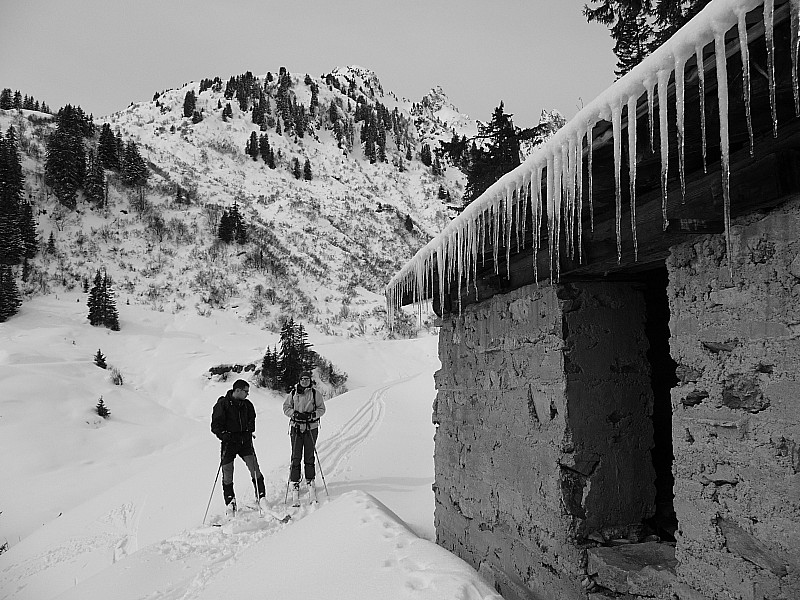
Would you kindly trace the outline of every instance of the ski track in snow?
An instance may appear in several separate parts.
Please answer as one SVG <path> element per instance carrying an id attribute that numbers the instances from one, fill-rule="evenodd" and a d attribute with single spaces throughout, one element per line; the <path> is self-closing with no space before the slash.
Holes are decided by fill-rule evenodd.
<path id="1" fill-rule="evenodd" d="M 179 589 L 162 590 L 149 596 L 147 600 L 190 600 L 198 596 L 208 583 L 222 570 L 235 564 L 237 555 L 243 550 L 312 513 L 317 509 L 316 505 L 303 504 L 300 508 L 291 510 L 292 519 L 286 525 L 268 516 L 262 519 L 255 510 L 247 509 L 220 527 L 213 526 L 200 528 L 159 544 L 158 552 L 167 560 L 177 560 L 190 555 L 206 557 L 211 562 L 187 584 Z M 414 374 L 377 388 L 355 412 L 352 417 L 330 436 L 321 441 L 316 448 L 328 477 L 340 473 L 350 457 L 377 432 L 385 413 L 385 399 L 387 390 L 418 375 Z M 270 510 L 278 512 L 284 507 L 285 486 L 274 482 L 282 481 L 289 466 L 285 465 L 265 475 L 266 490 Z M 385 536 L 392 537 L 399 535 L 402 529 L 389 523 Z M 413 565 L 402 565 L 399 561 L 394 565 L 386 565 L 413 571 Z M 317 492 L 321 502 L 328 501 L 319 486 Z M 218 514 L 208 519 L 212 523 L 221 519 Z M 399 542 L 397 547 L 402 548 L 406 542 Z"/>
<path id="2" fill-rule="evenodd" d="M 225 520 L 218 514 L 209 514 L 206 524 L 152 545 L 150 549 L 169 562 L 200 556 L 207 564 L 193 577 L 184 581 L 170 584 L 169 588 L 156 590 L 147 596 L 148 600 L 190 600 L 199 596 L 209 582 L 223 570 L 235 564 L 239 553 L 317 510 L 317 505 L 304 505 L 291 511 L 292 519 L 285 524 L 267 515 L 263 517 L 246 505 L 234 519 L 219 526 L 213 526 Z M 71 538 L 41 554 L 5 570 L 2 574 L 5 589 L 12 594 L 0 594 L 0 599 L 12 597 L 26 587 L 25 581 L 40 572 L 74 560 L 82 555 L 100 550 L 109 553 L 111 562 L 115 563 L 138 551 L 138 529 L 146 499 L 128 502 L 97 519 L 97 531 Z M 376 433 L 385 415 L 387 390 L 418 376 L 414 374 L 377 388 L 341 427 L 320 441 L 317 449 L 327 476 L 331 477 L 346 470 L 347 460 Z M 424 574 L 426 568 L 403 556 L 401 550 L 410 543 L 405 528 L 386 520 L 384 538 L 390 541 L 397 537 L 396 550 L 401 553 L 385 564 L 386 568 L 398 568 L 408 575 L 408 590 L 420 590 L 431 586 L 430 578 Z M 282 482 L 288 469 L 288 463 L 264 475 L 270 511 L 284 513 L 285 486 Z M 362 521 L 366 524 L 380 517 L 380 512 L 368 510 Z M 320 502 L 327 502 L 322 489 L 318 487 Z M 473 598 L 468 592 L 463 598 Z"/>
<path id="3" fill-rule="evenodd" d="M 352 418 L 330 437 L 322 439 L 317 447 L 323 468 L 327 467 L 331 475 L 339 473 L 342 466 L 352 454 L 374 434 L 383 418 L 385 413 L 385 394 L 388 389 L 406 380 L 402 379 L 388 384 L 379 388 L 373 392 L 364 404 L 357 409 Z"/>

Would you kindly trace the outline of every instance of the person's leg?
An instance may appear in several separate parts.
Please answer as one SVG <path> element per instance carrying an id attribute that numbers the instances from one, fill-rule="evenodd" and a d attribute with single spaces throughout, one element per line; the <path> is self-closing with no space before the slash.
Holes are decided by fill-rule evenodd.
<path id="1" fill-rule="evenodd" d="M 259 467 L 256 455 L 254 453 L 242 457 L 250 472 L 250 473 L 257 499 L 265 496 L 265 490 L 264 479 Z"/>
<path id="2" fill-rule="evenodd" d="M 290 482 L 299 482 L 300 480 L 301 463 L 303 452 L 303 435 L 297 431 L 297 427 L 291 427 L 290 431 L 291 453 Z"/>
<path id="3" fill-rule="evenodd" d="M 318 428 L 317 428 L 307 430 L 304 441 L 304 470 L 306 480 L 310 481 L 315 479 L 315 447 L 318 434 Z"/>
<path id="4" fill-rule="evenodd" d="M 228 505 L 235 496 L 233 482 L 235 450 L 228 445 L 223 446 L 221 456 L 222 468 L 222 485 L 225 504 Z"/>

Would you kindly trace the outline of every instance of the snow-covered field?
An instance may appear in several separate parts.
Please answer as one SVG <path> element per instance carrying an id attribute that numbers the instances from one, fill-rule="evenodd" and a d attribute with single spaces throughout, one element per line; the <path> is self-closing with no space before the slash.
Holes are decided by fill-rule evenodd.
<path id="1" fill-rule="evenodd" d="M 0 557 L 0 600 L 80 599 L 85 600 L 232 598 L 384 599 L 405 598 L 458 599 L 499 598 L 471 568 L 433 543 L 433 374 L 439 365 L 435 337 L 397 341 L 331 338 L 308 331 L 313 348 L 349 375 L 349 393 L 328 400 L 318 445 L 328 495 L 319 479 L 320 505 L 304 506 L 287 525 L 246 514 L 220 528 L 207 525 L 224 510 L 219 483 L 214 490 L 207 524 L 202 523 L 218 464 L 219 444 L 209 429 L 211 407 L 231 384 L 207 378 L 208 369 L 216 364 L 259 361 L 266 346 L 276 344 L 276 336 L 219 311 L 206 318 L 195 314 L 152 312 L 141 306 L 121 306 L 121 332 L 88 326 L 84 294 L 76 292 L 40 297 L 25 303 L 19 315 L 0 326 L 0 543 L 9 547 Z M 282 396 L 251 385 L 251 397 L 258 414 L 255 448 L 266 480 L 268 501 L 276 511 L 283 511 L 289 456 L 287 421 L 281 411 Z M 253 493 L 245 465 L 237 458 L 235 481 L 239 503 L 252 501 Z M 93 411 L 101 396 L 112 415 L 105 421 Z M 99 348 L 107 358 L 108 371 L 95 366 L 92 359 Z M 115 385 L 109 377 L 112 366 L 120 372 L 124 385 Z"/>

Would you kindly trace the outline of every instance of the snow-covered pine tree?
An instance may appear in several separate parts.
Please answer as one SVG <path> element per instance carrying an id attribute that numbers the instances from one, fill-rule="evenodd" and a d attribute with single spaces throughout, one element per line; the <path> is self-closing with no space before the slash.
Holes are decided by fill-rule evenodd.
<path id="1" fill-rule="evenodd" d="M 15 265 L 19 263 L 23 255 L 23 245 L 20 224 L 21 219 L 20 206 L 24 181 L 17 152 L 15 135 L 13 127 L 9 127 L 6 137 L 0 131 L 0 265 Z"/>
<path id="2" fill-rule="evenodd" d="M 106 357 L 102 353 L 99 348 L 93 359 L 95 365 L 103 369 L 107 369 Z"/>
<path id="3" fill-rule="evenodd" d="M 269 160 L 270 150 L 271 150 L 268 137 L 266 134 L 261 134 L 259 138 L 259 152 L 264 162 L 268 164 Z"/>
<path id="4" fill-rule="evenodd" d="M 113 289 L 112 282 L 106 273 L 103 278 L 103 284 L 105 299 L 105 314 L 104 325 L 113 331 L 120 331 L 119 314 L 116 305 L 115 295 Z"/>
<path id="5" fill-rule="evenodd" d="M 20 295 L 15 280 L 14 274 L 10 266 L 6 265 L 0 265 L 0 322 L 4 322 L 17 313 L 21 303 Z"/>
<path id="6" fill-rule="evenodd" d="M 105 172 L 99 158 L 91 151 L 88 157 L 88 168 L 86 178 L 84 184 L 84 193 L 87 199 L 94 206 L 98 208 L 102 208 L 105 200 L 106 184 Z"/>
<path id="7" fill-rule="evenodd" d="M 191 117 L 195 111 L 196 103 L 196 96 L 194 90 L 189 90 L 185 95 L 184 99 L 183 108 L 183 117 Z"/>
<path id="8" fill-rule="evenodd" d="M 108 123 L 102 125 L 98 144 L 97 157 L 101 166 L 107 169 L 115 170 L 119 170 L 120 166 L 120 158 L 117 151 L 117 146 L 116 139 Z"/>
<path id="9" fill-rule="evenodd" d="M 134 141 L 131 140 L 126 143 L 121 166 L 122 173 L 121 174 L 122 179 L 127 185 L 139 187 L 144 186 L 147 182 L 149 175 L 148 167 L 140 155 L 138 148 Z"/>
<path id="10" fill-rule="evenodd" d="M 103 284 L 102 276 L 100 270 L 98 269 L 94 278 L 93 286 L 90 290 L 87 302 L 88 310 L 87 318 L 92 326 L 101 325 L 103 321 L 103 311 L 102 307 L 103 299 L 103 292 L 102 288 Z"/>
<path id="11" fill-rule="evenodd" d="M 96 413 L 102 418 L 106 419 L 111 415 L 110 411 L 105 404 L 102 396 L 100 396 L 99 400 L 95 408 Z"/>

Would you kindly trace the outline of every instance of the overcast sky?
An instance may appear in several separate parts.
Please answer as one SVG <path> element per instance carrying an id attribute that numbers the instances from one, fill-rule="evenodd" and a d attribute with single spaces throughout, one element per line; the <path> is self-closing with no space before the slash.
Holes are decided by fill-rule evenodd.
<path id="1" fill-rule="evenodd" d="M 357 65 L 374 70 L 386 90 L 416 101 L 432 87 L 440 85 L 453 103 L 472 118 L 487 120 L 501 99 L 519 127 L 536 125 L 541 110 L 556 108 L 569 118 L 613 82 L 614 59 L 611 38 L 603 25 L 587 24 L 581 13 L 584 0 L 281 0 L 0 0 L 0 88 L 19 90 L 56 109 L 70 102 L 99 117 L 124 108 L 132 101 L 152 100 L 153 93 L 207 77 L 220 76 L 223 80 L 249 70 L 259 76 L 285 65 L 291 73 L 321 75 L 338 66 Z"/>

